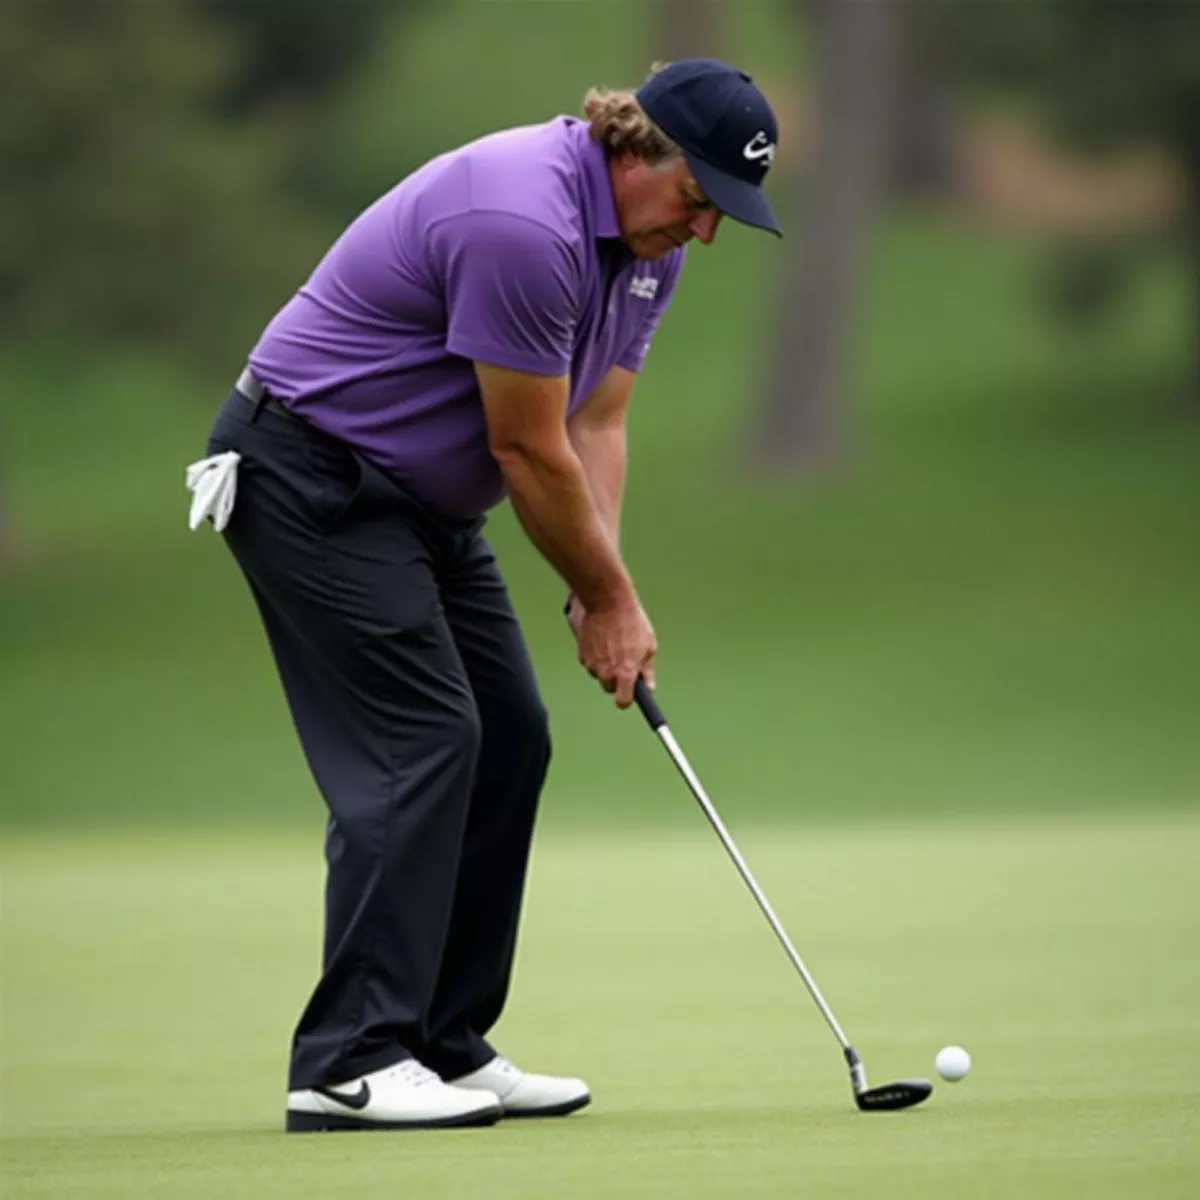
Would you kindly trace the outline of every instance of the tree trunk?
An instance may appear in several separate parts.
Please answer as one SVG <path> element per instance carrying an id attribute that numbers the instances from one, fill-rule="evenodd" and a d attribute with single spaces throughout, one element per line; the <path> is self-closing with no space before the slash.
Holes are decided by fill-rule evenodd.
<path id="1" fill-rule="evenodd" d="M 894 140 L 888 166 L 888 186 L 897 193 L 913 196 L 948 197 L 955 192 L 959 179 L 959 161 L 953 102 L 948 88 L 913 59 L 908 57 L 902 64 L 895 111 Z"/>
<path id="2" fill-rule="evenodd" d="M 819 0 L 812 7 L 820 60 L 814 154 L 806 187 L 798 190 L 783 246 L 781 278 L 775 308 L 774 350 L 766 381 L 765 398 L 752 442 L 758 461 L 781 469 L 813 464 L 835 457 L 843 443 L 844 362 L 853 321 L 857 278 L 877 201 L 885 185 L 900 46 L 890 3 Z"/>
<path id="3" fill-rule="evenodd" d="M 896 66 L 893 142 L 888 163 L 888 188 L 902 195 L 942 197 L 953 195 L 959 180 L 960 166 L 955 97 L 938 44 L 939 27 L 947 20 L 944 0 L 891 0 L 899 9 L 899 49 Z"/>
<path id="4" fill-rule="evenodd" d="M 0 483 L 0 579 L 4 576 L 15 558 L 16 545 L 13 523 L 6 502 L 6 491 Z"/>
<path id="5" fill-rule="evenodd" d="M 728 41 L 729 0 L 655 0 L 657 11 L 655 18 L 656 58 L 665 61 L 696 57 L 722 58 Z"/>
<path id="6" fill-rule="evenodd" d="M 1190 363 L 1185 384 L 1185 399 L 1192 412 L 1200 417 L 1200 153 L 1187 162 L 1188 174 L 1188 189 L 1187 210 L 1184 216 L 1184 263 L 1189 263 L 1190 291 L 1193 341 L 1190 347 Z"/>

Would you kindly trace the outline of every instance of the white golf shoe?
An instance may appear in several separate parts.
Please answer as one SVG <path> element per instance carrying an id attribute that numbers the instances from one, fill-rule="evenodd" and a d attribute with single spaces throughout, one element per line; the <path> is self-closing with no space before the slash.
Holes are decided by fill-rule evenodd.
<path id="1" fill-rule="evenodd" d="M 408 1059 L 334 1087 L 320 1087 L 288 1092 L 286 1127 L 288 1132 L 389 1129 L 393 1130 L 445 1128 L 494 1124 L 503 1114 L 497 1096 L 486 1089 L 467 1089 L 449 1085 L 414 1059 Z"/>
<path id="2" fill-rule="evenodd" d="M 479 1089 L 498 1098 L 505 1117 L 562 1116 L 586 1106 L 592 1100 L 587 1084 L 581 1079 L 525 1073 L 500 1055 L 475 1071 L 450 1081 L 453 1087 L 461 1089 Z"/>

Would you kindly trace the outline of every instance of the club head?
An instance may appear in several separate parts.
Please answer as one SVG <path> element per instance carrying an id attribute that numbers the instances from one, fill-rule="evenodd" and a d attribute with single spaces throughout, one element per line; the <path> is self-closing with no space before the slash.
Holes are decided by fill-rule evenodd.
<path id="1" fill-rule="evenodd" d="M 904 1080 L 869 1088 L 865 1067 L 853 1046 L 846 1044 L 844 1048 L 844 1054 L 850 1073 L 852 1086 L 858 1108 L 863 1111 L 888 1111 L 908 1108 L 920 1104 L 932 1094 L 933 1084 L 927 1080 Z"/>
<path id="2" fill-rule="evenodd" d="M 904 1109 L 920 1104 L 932 1094 L 933 1086 L 931 1081 L 920 1079 L 898 1081 L 861 1090 L 855 1088 L 855 1098 L 858 1108 L 863 1111 L 888 1111 Z"/>

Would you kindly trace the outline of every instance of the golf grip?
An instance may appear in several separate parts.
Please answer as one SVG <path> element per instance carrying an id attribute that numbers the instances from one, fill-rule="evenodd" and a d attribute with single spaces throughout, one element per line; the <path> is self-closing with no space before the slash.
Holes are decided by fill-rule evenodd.
<path id="1" fill-rule="evenodd" d="M 635 701 L 652 730 L 657 731 L 668 723 L 651 690 L 640 676 L 635 685 L 634 696 Z M 564 606 L 563 612 L 569 621 L 571 605 L 573 597 L 569 595 Z"/>
<path id="2" fill-rule="evenodd" d="M 668 723 L 658 704 L 652 691 L 640 676 L 635 685 L 634 698 L 645 719 L 652 729 L 656 732 Z"/>

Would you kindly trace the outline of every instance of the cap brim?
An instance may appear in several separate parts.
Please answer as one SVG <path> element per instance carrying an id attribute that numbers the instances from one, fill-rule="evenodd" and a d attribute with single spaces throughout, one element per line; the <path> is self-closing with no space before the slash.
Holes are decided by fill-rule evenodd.
<path id="1" fill-rule="evenodd" d="M 697 182 L 719 211 L 742 224 L 766 230 L 782 238 L 783 232 L 766 196 L 760 187 L 723 172 L 703 160 L 685 151 L 685 157 Z"/>

